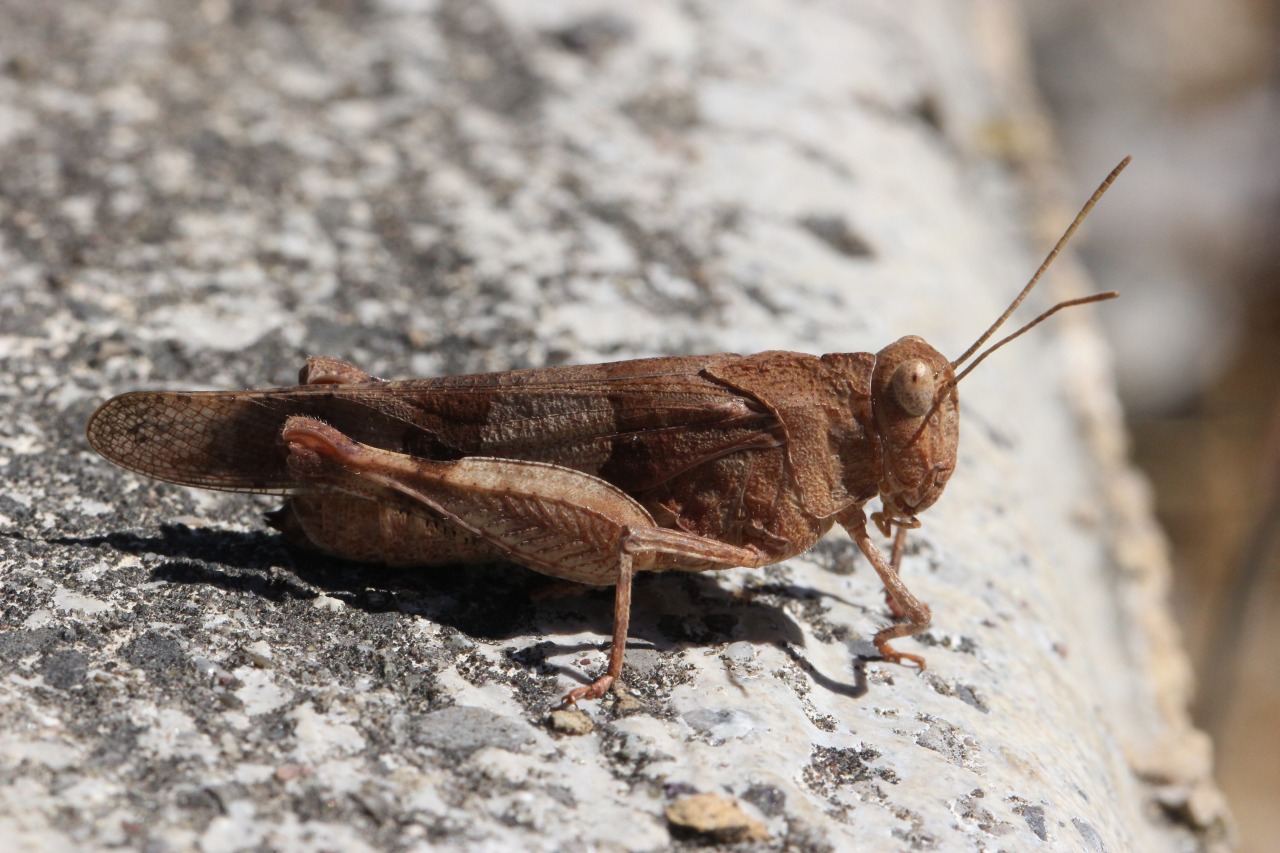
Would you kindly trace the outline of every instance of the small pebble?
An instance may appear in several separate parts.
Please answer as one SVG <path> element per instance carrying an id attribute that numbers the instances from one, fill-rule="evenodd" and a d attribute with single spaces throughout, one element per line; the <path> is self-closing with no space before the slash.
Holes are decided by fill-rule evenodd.
<path id="1" fill-rule="evenodd" d="M 747 815 L 735 801 L 713 793 L 703 793 L 684 797 L 669 805 L 665 811 L 665 816 L 674 829 L 680 832 L 704 836 L 713 841 L 721 843 L 735 843 L 745 841 L 764 841 L 769 839 L 769 833 L 763 824 Z"/>
<path id="2" fill-rule="evenodd" d="M 249 658 L 253 665 L 259 668 L 270 668 L 273 663 L 273 657 L 271 648 L 266 642 L 260 640 L 248 645 L 245 650 Z"/>
<path id="3" fill-rule="evenodd" d="M 551 711 L 549 718 L 549 727 L 557 733 L 576 736 L 589 734 L 594 730 L 595 724 L 585 712 L 575 709 L 559 709 Z"/>

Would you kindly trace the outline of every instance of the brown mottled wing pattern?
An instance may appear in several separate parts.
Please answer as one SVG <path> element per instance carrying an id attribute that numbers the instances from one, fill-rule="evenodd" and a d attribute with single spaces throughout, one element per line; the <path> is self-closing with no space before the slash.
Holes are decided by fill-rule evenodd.
<path id="1" fill-rule="evenodd" d="M 782 439 L 776 419 L 756 400 L 707 375 L 706 368 L 737 357 L 725 355 L 637 360 L 612 364 L 547 368 L 422 380 L 307 386 L 239 392 L 135 392 L 111 399 L 95 413 L 88 426 L 88 439 L 97 451 L 123 467 L 172 483 L 224 490 L 283 493 L 295 488 L 279 433 L 289 416 L 315 417 L 363 444 L 426 459 L 447 461 L 475 455 L 550 462 L 597 475 L 633 494 L 653 487 L 701 463 L 743 449 L 776 446 Z"/>

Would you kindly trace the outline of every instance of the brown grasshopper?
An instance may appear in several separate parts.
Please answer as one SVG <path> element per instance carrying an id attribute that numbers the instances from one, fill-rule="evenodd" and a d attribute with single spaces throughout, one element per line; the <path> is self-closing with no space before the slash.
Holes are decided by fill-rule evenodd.
<path id="1" fill-rule="evenodd" d="M 919 526 L 918 515 L 937 500 L 955 469 L 958 437 L 958 382 L 992 352 L 1065 307 L 1112 298 L 1114 292 L 1061 302 L 957 371 L 1021 303 L 1100 196 L 1129 162 L 1128 157 L 1104 180 L 1010 307 L 960 358 L 950 362 L 920 337 L 906 336 L 877 352 L 812 355 L 790 352 L 655 358 L 404 381 L 381 380 L 340 359 L 309 357 L 296 387 L 234 392 L 134 392 L 112 398 L 95 412 L 86 428 L 89 442 L 98 452 L 124 468 L 180 485 L 287 496 L 269 520 L 291 540 L 344 558 L 402 566 L 512 561 L 559 579 L 616 587 L 611 654 L 606 675 L 565 695 L 564 704 L 603 696 L 621 675 L 628 629 L 632 577 L 636 571 L 697 571 L 766 566 L 805 552 L 838 522 L 878 572 L 896 622 L 878 630 L 873 640 L 884 660 L 925 665 L 921 656 L 895 650 L 889 641 L 921 632 L 930 622 L 930 608 L 909 591 L 898 575 L 907 530 Z M 883 507 L 870 518 L 893 543 L 889 560 L 869 537 L 863 506 L 878 493 Z"/>

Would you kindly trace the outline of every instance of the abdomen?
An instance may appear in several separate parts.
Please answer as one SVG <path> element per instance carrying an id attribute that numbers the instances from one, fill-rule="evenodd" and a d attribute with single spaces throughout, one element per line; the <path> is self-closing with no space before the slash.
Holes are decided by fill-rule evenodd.
<path id="1" fill-rule="evenodd" d="M 269 519 L 293 544 L 313 548 L 344 559 L 402 567 L 468 563 L 498 562 L 509 558 L 496 547 L 451 523 L 338 492 L 317 492 L 288 498 L 284 506 Z"/>

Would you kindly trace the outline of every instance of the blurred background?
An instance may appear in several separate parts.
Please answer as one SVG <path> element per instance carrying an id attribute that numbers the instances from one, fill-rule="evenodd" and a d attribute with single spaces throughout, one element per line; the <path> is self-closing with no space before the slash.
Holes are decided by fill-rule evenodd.
<path id="1" fill-rule="evenodd" d="M 1280 461 L 1280 129 L 1277 3 L 1266 0 L 1071 0 L 1026 5 L 1040 87 L 1049 105 L 1076 196 L 1088 195 L 1100 177 L 1096 166 L 1131 152 L 1136 160 L 1123 179 L 1127 191 L 1110 195 L 1105 203 L 1126 208 L 1113 213 L 1106 233 L 1090 229 L 1081 250 L 1100 286 L 1120 290 L 1124 297 L 1097 314 L 1109 325 L 1136 460 L 1150 478 L 1158 514 L 1169 536 L 1176 576 L 1173 602 L 1198 674 L 1197 721 L 1215 737 L 1217 774 L 1239 823 L 1244 851 L 1273 850 L 1280 831 L 1280 572 L 1278 475 Z"/>

